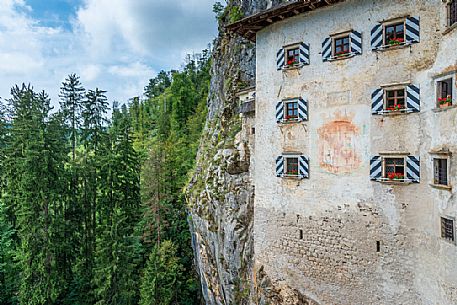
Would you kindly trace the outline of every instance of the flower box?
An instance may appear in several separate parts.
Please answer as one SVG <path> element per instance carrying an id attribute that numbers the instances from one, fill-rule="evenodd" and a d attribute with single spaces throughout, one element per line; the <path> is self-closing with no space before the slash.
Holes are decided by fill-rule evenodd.
<path id="1" fill-rule="evenodd" d="M 405 107 L 403 105 L 399 104 L 396 105 L 391 107 L 387 107 L 386 110 L 387 111 L 401 111 L 405 109 Z"/>
<path id="2" fill-rule="evenodd" d="M 394 46 L 399 45 L 404 43 L 404 39 L 402 38 L 392 38 L 394 39 L 389 39 L 387 45 L 390 46 Z"/>
<path id="3" fill-rule="evenodd" d="M 396 173 L 388 173 L 387 178 L 390 180 L 394 180 L 403 181 L 405 178 L 404 174 Z"/>
<path id="4" fill-rule="evenodd" d="M 448 107 L 452 105 L 452 98 L 449 94 L 447 97 L 442 98 L 438 98 L 439 108 L 444 108 Z"/>

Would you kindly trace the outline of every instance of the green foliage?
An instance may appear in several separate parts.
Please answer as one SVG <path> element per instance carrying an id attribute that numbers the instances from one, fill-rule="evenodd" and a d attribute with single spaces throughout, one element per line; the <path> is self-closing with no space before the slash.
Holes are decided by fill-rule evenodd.
<path id="1" fill-rule="evenodd" d="M 229 23 L 233 23 L 242 19 L 244 15 L 243 14 L 240 8 L 241 7 L 235 6 L 230 6 L 228 15 L 229 19 Z"/>

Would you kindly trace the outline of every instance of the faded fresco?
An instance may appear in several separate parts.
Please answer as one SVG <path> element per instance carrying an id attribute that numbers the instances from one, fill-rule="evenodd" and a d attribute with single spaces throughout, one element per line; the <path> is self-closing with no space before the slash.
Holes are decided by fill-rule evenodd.
<path id="1" fill-rule="evenodd" d="M 354 114 L 342 114 L 338 111 L 332 116 L 331 120 L 318 129 L 319 141 L 319 163 L 321 168 L 329 172 L 337 174 L 340 173 L 349 173 L 360 167 L 361 161 L 359 154 L 357 152 L 357 143 L 360 143 L 359 136 L 359 129 L 352 121 Z"/>

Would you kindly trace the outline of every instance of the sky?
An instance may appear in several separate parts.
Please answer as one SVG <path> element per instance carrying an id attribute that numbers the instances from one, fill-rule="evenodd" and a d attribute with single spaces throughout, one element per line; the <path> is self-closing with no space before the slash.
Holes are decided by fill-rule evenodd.
<path id="1" fill-rule="evenodd" d="M 80 74 L 82 85 L 87 89 L 99 88 L 108 91 L 107 95 L 110 101 L 126 102 L 130 97 L 141 96 L 148 81 L 160 71 L 180 68 L 187 54 L 198 53 L 210 44 L 217 35 L 216 21 L 212 8 L 215 0 L 25 0 L 0 0 L 0 97 L 4 100 L 10 97 L 10 89 L 14 84 L 31 83 L 36 92 L 44 90 L 50 95 L 53 105 L 58 105 L 59 86 L 70 73 Z"/>

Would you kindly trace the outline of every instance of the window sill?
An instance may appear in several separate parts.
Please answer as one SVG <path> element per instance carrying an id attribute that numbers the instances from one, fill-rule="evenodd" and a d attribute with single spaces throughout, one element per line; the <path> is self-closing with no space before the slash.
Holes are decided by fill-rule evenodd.
<path id="1" fill-rule="evenodd" d="M 287 120 L 283 120 L 277 124 L 284 125 L 288 125 L 300 123 L 305 121 L 306 120 L 298 119 L 291 119 Z"/>
<path id="2" fill-rule="evenodd" d="M 305 177 L 300 176 L 296 175 L 292 175 L 284 174 L 282 178 L 286 180 L 299 180 L 297 181 L 304 179 Z"/>
<path id="3" fill-rule="evenodd" d="M 454 31 L 457 27 L 457 23 L 452 24 L 454 25 L 449 26 L 448 25 L 446 29 L 443 33 L 443 35 L 446 35 Z"/>
<path id="4" fill-rule="evenodd" d="M 378 115 L 389 116 L 393 116 L 404 115 L 412 113 L 414 113 L 413 109 L 407 108 L 406 109 L 398 110 L 384 110 L 377 112 Z"/>
<path id="5" fill-rule="evenodd" d="M 407 185 L 412 184 L 412 181 L 408 180 L 409 179 L 397 180 L 391 180 L 386 178 L 383 178 L 375 180 L 383 184 L 390 185 Z"/>
<path id="6" fill-rule="evenodd" d="M 453 105 L 443 108 L 433 108 L 432 111 L 435 112 L 439 112 L 448 111 L 446 110 L 457 108 L 457 105 Z"/>
<path id="7" fill-rule="evenodd" d="M 357 54 L 353 53 L 347 53 L 347 54 L 339 56 L 332 56 L 327 60 L 331 62 L 333 61 L 336 61 L 348 59 L 353 57 Z"/>
<path id="8" fill-rule="evenodd" d="M 433 183 L 430 183 L 429 185 L 434 188 L 444 190 L 452 191 L 452 186 L 444 185 L 437 184 Z"/>
<path id="9" fill-rule="evenodd" d="M 384 45 L 378 48 L 372 50 L 376 52 L 378 51 L 382 52 L 384 51 L 391 50 L 402 49 L 410 46 L 413 44 L 410 42 L 406 42 L 404 43 L 393 45 Z"/>
<path id="10" fill-rule="evenodd" d="M 282 71 L 288 71 L 301 69 L 305 64 L 301 63 L 296 65 L 290 66 L 284 66 L 282 69 Z"/>

